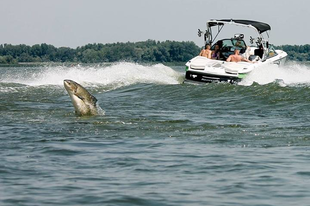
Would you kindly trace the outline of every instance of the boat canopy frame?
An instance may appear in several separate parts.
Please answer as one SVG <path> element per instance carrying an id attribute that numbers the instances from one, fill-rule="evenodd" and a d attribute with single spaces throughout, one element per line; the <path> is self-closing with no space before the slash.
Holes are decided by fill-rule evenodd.
<path id="1" fill-rule="evenodd" d="M 246 27 L 254 29 L 258 34 L 257 42 L 255 43 L 260 44 L 265 43 L 265 45 L 269 41 L 265 41 L 263 36 L 261 35 L 266 32 L 268 38 L 269 38 L 269 34 L 268 33 L 271 29 L 270 25 L 266 23 L 256 21 L 248 20 L 244 20 L 226 19 L 216 20 L 212 19 L 207 22 L 207 30 L 204 32 L 200 30 L 198 30 L 198 34 L 200 37 L 202 33 L 204 33 L 204 36 L 205 44 L 212 44 L 219 34 L 225 25 L 228 24 L 233 25 Z M 212 28 L 213 26 L 217 26 L 218 30 L 216 35 L 213 39 Z M 268 47 L 268 44 L 263 46 Z"/>
<path id="2" fill-rule="evenodd" d="M 269 24 L 261 22 L 250 20 L 241 20 L 227 19 L 224 19 L 220 20 L 211 20 L 207 22 L 207 26 L 210 27 L 218 25 L 231 24 L 239 25 L 241 26 L 252 27 L 256 29 L 260 34 L 265 32 L 271 30 L 271 28 Z"/>
<path id="3" fill-rule="evenodd" d="M 270 45 L 269 44 L 269 35 L 268 31 L 272 30 L 271 29 L 270 25 L 266 23 L 251 20 L 229 19 L 224 19 L 218 20 L 212 19 L 208 21 L 207 22 L 207 29 L 204 31 L 200 31 L 202 30 L 198 29 L 198 35 L 200 38 L 203 34 L 204 36 L 204 41 L 205 45 L 210 44 L 211 46 L 225 25 L 232 25 L 245 27 L 254 29 L 257 33 L 258 34 L 257 38 L 254 38 L 250 36 L 250 42 L 251 44 L 256 43 L 258 48 L 262 47 L 263 51 L 263 61 L 266 60 Z M 213 39 L 212 28 L 217 26 L 217 33 Z M 241 33 L 234 37 L 243 39 L 243 35 Z M 267 33 L 267 39 L 264 38 L 263 33 Z"/>

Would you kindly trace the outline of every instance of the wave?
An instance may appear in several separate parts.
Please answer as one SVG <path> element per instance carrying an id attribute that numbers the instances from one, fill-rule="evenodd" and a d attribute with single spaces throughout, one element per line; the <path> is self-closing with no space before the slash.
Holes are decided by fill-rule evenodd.
<path id="1" fill-rule="evenodd" d="M 109 65 L 81 66 L 83 65 L 69 66 L 56 66 L 17 68 L 14 69 L 10 68 L 0 76 L 0 92 L 11 92 L 15 89 L 24 85 L 37 87 L 38 86 L 44 86 L 53 85 L 62 87 L 64 79 L 70 79 L 88 87 L 99 87 L 104 86 L 109 90 L 140 83 L 153 84 L 162 84 L 166 85 L 177 84 L 182 84 L 184 77 L 184 73 L 175 70 L 162 64 L 148 65 L 143 65 L 135 63 L 122 62 Z M 310 85 L 310 66 L 304 64 L 293 62 L 288 62 L 285 66 L 279 67 L 276 65 L 270 65 L 255 70 L 239 83 L 239 85 L 250 86 L 256 83 L 262 85 L 273 83 L 277 83 L 281 86 L 287 86 Z"/>
<path id="2" fill-rule="evenodd" d="M 107 66 L 83 66 L 79 65 L 70 67 L 66 66 L 56 66 L 36 68 L 33 69 L 29 68 L 27 70 L 11 73 L 7 73 L 0 78 L 0 83 L 8 83 L 23 84 L 29 86 L 56 85 L 63 85 L 63 79 L 70 79 L 87 86 L 102 85 L 113 85 L 116 87 L 126 86 L 139 83 L 169 84 L 180 84 L 181 82 L 182 75 L 171 68 L 162 64 L 150 65 L 142 65 L 134 63 L 121 62 Z"/>
<path id="3" fill-rule="evenodd" d="M 252 72 L 244 79 L 238 84 L 240 85 L 249 86 L 253 84 L 255 82 L 261 85 L 263 85 L 271 83 L 277 83 L 281 86 L 289 86 L 306 85 L 310 85 L 310 67 L 305 64 L 298 63 L 294 62 L 288 62 L 288 63 L 280 67 L 276 65 L 271 65 L 257 69 Z"/>

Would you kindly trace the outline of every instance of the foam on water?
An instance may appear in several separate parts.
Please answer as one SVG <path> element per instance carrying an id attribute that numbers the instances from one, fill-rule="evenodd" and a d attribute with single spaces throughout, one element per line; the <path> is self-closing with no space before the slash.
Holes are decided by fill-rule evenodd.
<path id="1" fill-rule="evenodd" d="M 35 70 L 31 72 L 22 72 L 19 74 L 9 74 L 1 78 L 0 82 L 22 84 L 31 86 L 52 85 L 63 85 L 63 79 L 71 79 L 82 84 L 90 86 L 98 84 L 103 85 L 114 85 L 115 87 L 126 86 L 133 84 L 140 83 L 170 84 L 179 84 L 180 80 L 181 74 L 175 71 L 171 68 L 160 64 L 146 66 L 133 63 L 122 62 L 107 66 L 81 66 L 79 65 L 71 67 L 62 66 L 54 67 L 47 67 Z"/>
<path id="2" fill-rule="evenodd" d="M 310 85 L 310 67 L 306 65 L 295 63 L 297 62 L 289 62 L 289 63 L 284 65 L 284 66 L 279 67 L 276 65 L 271 65 L 260 68 L 255 70 L 248 75 L 245 79 L 240 82 L 240 85 L 250 86 L 251 85 L 255 82 L 261 85 L 263 85 L 275 82 L 279 84 L 281 86 L 287 86 L 306 85 Z"/>
<path id="3" fill-rule="evenodd" d="M 67 66 L 52 66 L 36 68 L 33 68 L 10 70 L 0 76 L 0 83 L 7 85 L 0 87 L 0 92 L 12 92 L 16 87 L 16 85 L 39 86 L 51 85 L 62 86 L 64 79 L 71 79 L 85 86 L 91 87 L 106 86 L 113 89 L 138 83 L 157 84 L 181 84 L 184 78 L 184 74 L 176 71 L 162 64 L 150 65 L 143 65 L 134 63 L 120 62 L 107 66 L 84 66 L 78 65 L 69 67 Z M 294 62 L 290 62 L 282 67 L 275 65 L 270 65 L 255 70 L 239 83 L 239 85 L 250 86 L 255 82 L 261 85 L 263 85 L 275 82 L 282 86 L 310 85 L 310 67 L 304 64 Z M 9 86 L 14 84 L 15 86 Z"/>

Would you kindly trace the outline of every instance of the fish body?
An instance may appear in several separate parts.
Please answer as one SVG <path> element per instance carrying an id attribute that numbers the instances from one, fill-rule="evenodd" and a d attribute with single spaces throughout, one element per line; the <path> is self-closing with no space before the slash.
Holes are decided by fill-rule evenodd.
<path id="1" fill-rule="evenodd" d="M 64 80 L 64 86 L 68 93 L 75 109 L 76 114 L 80 116 L 89 115 L 97 115 L 98 113 L 97 103 L 97 99 L 91 94 L 82 86 L 76 82 L 72 80 Z"/>

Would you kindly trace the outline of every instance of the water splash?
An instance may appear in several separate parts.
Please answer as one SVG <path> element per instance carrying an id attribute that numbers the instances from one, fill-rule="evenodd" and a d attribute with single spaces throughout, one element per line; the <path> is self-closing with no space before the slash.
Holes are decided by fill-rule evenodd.
<path id="1" fill-rule="evenodd" d="M 305 64 L 298 63 L 294 62 L 288 62 L 286 65 L 279 67 L 277 65 L 273 65 L 265 66 L 261 68 L 257 69 L 252 72 L 244 79 L 240 82 L 240 85 L 250 86 L 251 85 L 255 82 L 261 85 L 263 85 L 275 82 L 281 86 L 287 86 L 306 85 L 310 85 L 310 67 Z"/>
<path id="2" fill-rule="evenodd" d="M 12 74 L 13 73 L 7 74 L 4 77 L 0 78 L 0 82 L 23 84 L 30 86 L 55 85 L 63 85 L 63 79 L 71 79 L 82 84 L 87 86 L 100 85 L 113 85 L 116 87 L 126 86 L 139 83 L 169 84 L 180 84 L 180 78 L 181 74 L 169 67 L 162 65 L 164 64 L 148 65 L 142 65 L 134 63 L 121 62 L 107 66 L 81 66 L 79 65 L 70 67 L 64 66 L 37 68 L 22 71 Z"/>
<path id="3" fill-rule="evenodd" d="M 99 106 L 99 102 L 96 106 L 97 108 L 98 115 L 102 116 L 105 115 L 105 111 Z"/>

